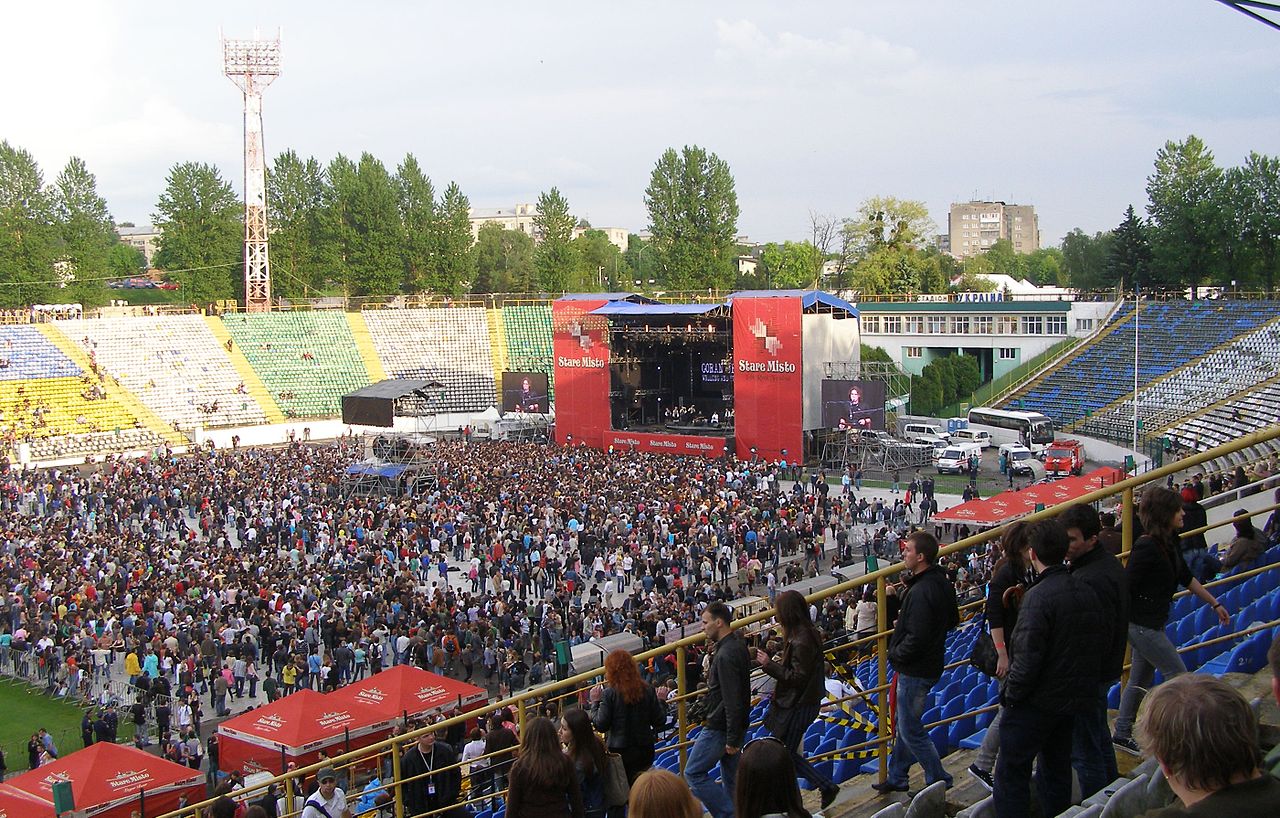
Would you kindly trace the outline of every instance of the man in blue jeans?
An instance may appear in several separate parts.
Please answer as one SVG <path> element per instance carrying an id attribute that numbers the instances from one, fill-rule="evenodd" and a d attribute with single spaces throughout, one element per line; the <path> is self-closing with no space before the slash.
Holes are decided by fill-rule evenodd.
<path id="1" fill-rule="evenodd" d="M 696 739 L 685 766 L 684 776 L 694 794 L 714 818 L 734 818 L 733 796 L 737 763 L 745 734 L 749 712 L 749 659 L 744 640 L 732 630 L 732 613 L 725 603 L 713 600 L 702 613 L 703 628 L 712 651 L 705 696 L 707 714 L 705 724 Z M 709 771 L 719 762 L 723 784 L 717 783 Z"/>
<path id="2" fill-rule="evenodd" d="M 953 780 L 943 767 L 936 748 L 925 731 L 922 720 L 929 691 L 942 675 L 946 634 L 959 623 L 959 617 L 954 587 L 936 563 L 939 548 L 937 540 L 928 532 L 915 531 L 903 541 L 903 563 L 911 573 L 889 647 L 889 658 L 897 674 L 896 733 L 886 781 L 871 786 L 882 794 L 907 791 L 910 767 L 918 761 L 924 769 L 927 785 L 943 780 L 949 789 Z"/>

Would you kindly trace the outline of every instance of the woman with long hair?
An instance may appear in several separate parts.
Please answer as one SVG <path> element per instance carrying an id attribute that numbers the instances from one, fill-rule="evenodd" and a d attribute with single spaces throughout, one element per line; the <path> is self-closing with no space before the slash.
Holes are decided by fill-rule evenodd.
<path id="1" fill-rule="evenodd" d="M 614 649 L 605 659 L 605 686 L 596 685 L 589 693 L 590 715 L 595 729 L 607 734 L 607 748 L 621 756 L 629 782 L 634 782 L 639 775 L 653 765 L 657 735 L 666 726 L 667 716 L 665 707 L 658 699 L 653 688 L 641 679 L 635 658 L 624 649 Z"/>
<path id="2" fill-rule="evenodd" d="M 797 769 L 793 764 L 796 754 L 775 737 L 768 736 L 749 742 L 743 749 L 739 763 L 734 795 L 735 818 L 811 818 L 811 814 L 803 806 L 797 780 Z"/>
<path id="3" fill-rule="evenodd" d="M 517 818 L 585 818 L 582 796 L 573 762 L 562 751 L 556 728 L 551 721 L 543 717 L 536 717 L 527 723 L 522 733 L 519 756 L 511 770 L 507 797 L 506 814 Z"/>
<path id="4" fill-rule="evenodd" d="M 696 799 L 683 778 L 661 768 L 653 768 L 641 774 L 631 786 L 628 804 L 628 818 L 703 818 L 703 805 Z"/>
<path id="5" fill-rule="evenodd" d="M 803 595 L 793 589 L 779 594 L 776 600 L 776 617 L 784 639 L 784 646 L 776 662 L 765 650 L 756 649 L 756 659 L 764 672 L 776 680 L 775 690 L 767 713 L 764 718 L 764 725 L 790 753 L 794 768 L 792 775 L 797 771 L 820 790 L 823 808 L 829 806 L 839 793 L 839 786 L 805 759 L 799 752 L 806 731 L 818 715 L 825 692 L 825 664 L 821 636 L 812 621 Z"/>
<path id="6" fill-rule="evenodd" d="M 589 717 L 584 710 L 576 708 L 568 711 L 559 722 L 559 737 L 574 765 L 587 818 L 602 818 L 606 810 L 604 786 L 604 775 L 606 760 L 606 749 L 593 728 Z"/>
<path id="7" fill-rule="evenodd" d="M 1230 544 L 1228 551 L 1221 563 L 1222 569 L 1231 569 L 1248 570 L 1256 567 L 1256 562 L 1265 550 L 1265 545 L 1249 517 L 1243 517 L 1249 513 L 1247 509 L 1240 509 L 1234 512 L 1233 516 L 1239 518 L 1234 523 L 1235 537 Z"/>
<path id="8" fill-rule="evenodd" d="M 1018 520 L 1005 529 L 999 541 L 999 557 L 993 568 L 986 601 L 985 615 L 998 658 L 995 677 L 1003 679 L 1009 669 L 1010 659 L 1006 645 L 1006 637 L 1013 632 L 1022 595 L 1035 579 L 1035 573 L 1030 560 L 1030 543 L 1027 535 L 1028 525 Z M 1002 710 L 998 710 L 988 728 L 979 752 L 968 772 L 990 790 L 994 788 L 993 772 L 999 745 L 999 729 Z"/>
<path id="9" fill-rule="evenodd" d="M 1230 616 L 1226 609 L 1192 574 L 1181 554 L 1178 532 L 1183 524 L 1183 508 L 1180 496 L 1163 487 L 1150 487 L 1143 493 L 1138 512 L 1144 534 L 1134 542 L 1125 570 L 1130 592 L 1131 606 L 1128 629 L 1132 658 L 1129 681 L 1123 690 L 1112 742 L 1122 750 L 1136 755 L 1141 752 L 1132 737 L 1134 719 L 1143 697 L 1152 684 L 1157 669 L 1166 681 L 1187 671 L 1183 660 L 1165 633 L 1172 597 L 1180 584 L 1213 608 L 1222 625 L 1230 624 Z"/>

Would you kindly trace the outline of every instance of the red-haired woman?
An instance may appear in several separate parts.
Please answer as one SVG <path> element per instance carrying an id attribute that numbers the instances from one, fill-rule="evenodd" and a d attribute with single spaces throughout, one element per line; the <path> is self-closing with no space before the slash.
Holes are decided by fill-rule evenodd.
<path id="1" fill-rule="evenodd" d="M 604 667 L 606 686 L 596 685 L 589 694 L 590 705 L 589 710 L 595 728 L 607 734 L 607 748 L 621 756 L 629 782 L 634 782 L 639 775 L 653 765 L 657 732 L 666 727 L 667 717 L 665 706 L 658 699 L 652 687 L 642 680 L 634 657 L 625 650 L 615 649 L 606 658 Z"/>

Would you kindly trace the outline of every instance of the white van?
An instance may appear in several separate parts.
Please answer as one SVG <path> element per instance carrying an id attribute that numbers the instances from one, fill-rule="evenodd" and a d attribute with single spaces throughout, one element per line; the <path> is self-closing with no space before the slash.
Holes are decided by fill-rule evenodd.
<path id="1" fill-rule="evenodd" d="M 994 445 L 989 433 L 985 431 L 965 428 L 957 430 L 950 435 L 953 442 L 972 442 L 980 444 L 983 449 L 989 448 Z"/>
<path id="2" fill-rule="evenodd" d="M 931 459 L 936 462 L 950 444 L 947 440 L 941 438 L 930 436 L 923 436 L 916 439 L 915 444 L 922 446 L 928 446 L 932 449 Z"/>
<path id="3" fill-rule="evenodd" d="M 1033 453 L 1026 447 L 1017 443 L 1008 443 L 1000 446 L 998 453 L 1007 459 L 1007 468 L 1015 475 L 1035 475 L 1033 463 L 1038 463 Z"/>
<path id="4" fill-rule="evenodd" d="M 959 474 L 968 470 L 970 458 L 975 456 L 981 459 L 982 449 L 980 444 L 971 442 L 953 443 L 948 446 L 937 459 L 936 465 L 939 473 L 954 473 Z"/>
<path id="5" fill-rule="evenodd" d="M 903 439 L 912 442 L 916 442 L 919 438 L 926 437 L 931 437 L 940 438 L 944 440 L 950 440 L 951 435 L 936 424 L 918 423 L 907 423 L 903 426 L 902 435 Z"/>

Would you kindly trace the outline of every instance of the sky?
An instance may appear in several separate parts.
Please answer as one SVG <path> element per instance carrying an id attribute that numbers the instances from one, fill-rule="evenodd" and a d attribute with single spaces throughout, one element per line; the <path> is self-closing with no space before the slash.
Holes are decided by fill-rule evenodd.
<path id="1" fill-rule="evenodd" d="M 50 182 L 73 154 L 87 161 L 116 221 L 149 222 L 171 166 L 184 161 L 213 162 L 240 193 L 243 179 L 242 98 L 222 71 L 219 37 L 282 36 L 283 75 L 264 93 L 265 142 L 269 158 L 286 149 L 323 160 L 371 152 L 391 169 L 412 152 L 439 189 L 455 179 L 475 207 L 509 207 L 556 186 L 591 224 L 641 230 L 648 224 L 642 193 L 664 149 L 695 143 L 719 155 L 733 170 L 741 213 L 738 231 L 756 241 L 802 240 L 808 236 L 810 213 L 851 217 L 866 198 L 882 195 L 923 201 L 944 231 L 950 202 L 977 198 L 1036 205 L 1044 245 L 1055 245 L 1073 227 L 1090 233 L 1115 227 L 1128 205 L 1145 206 L 1145 182 L 1160 146 L 1196 133 L 1224 166 L 1240 164 L 1251 151 L 1280 154 L 1280 34 L 1213 0 L 952 0 L 808 2 L 368 2 L 50 2 L 7 5 L 0 138 L 32 152 Z"/>

